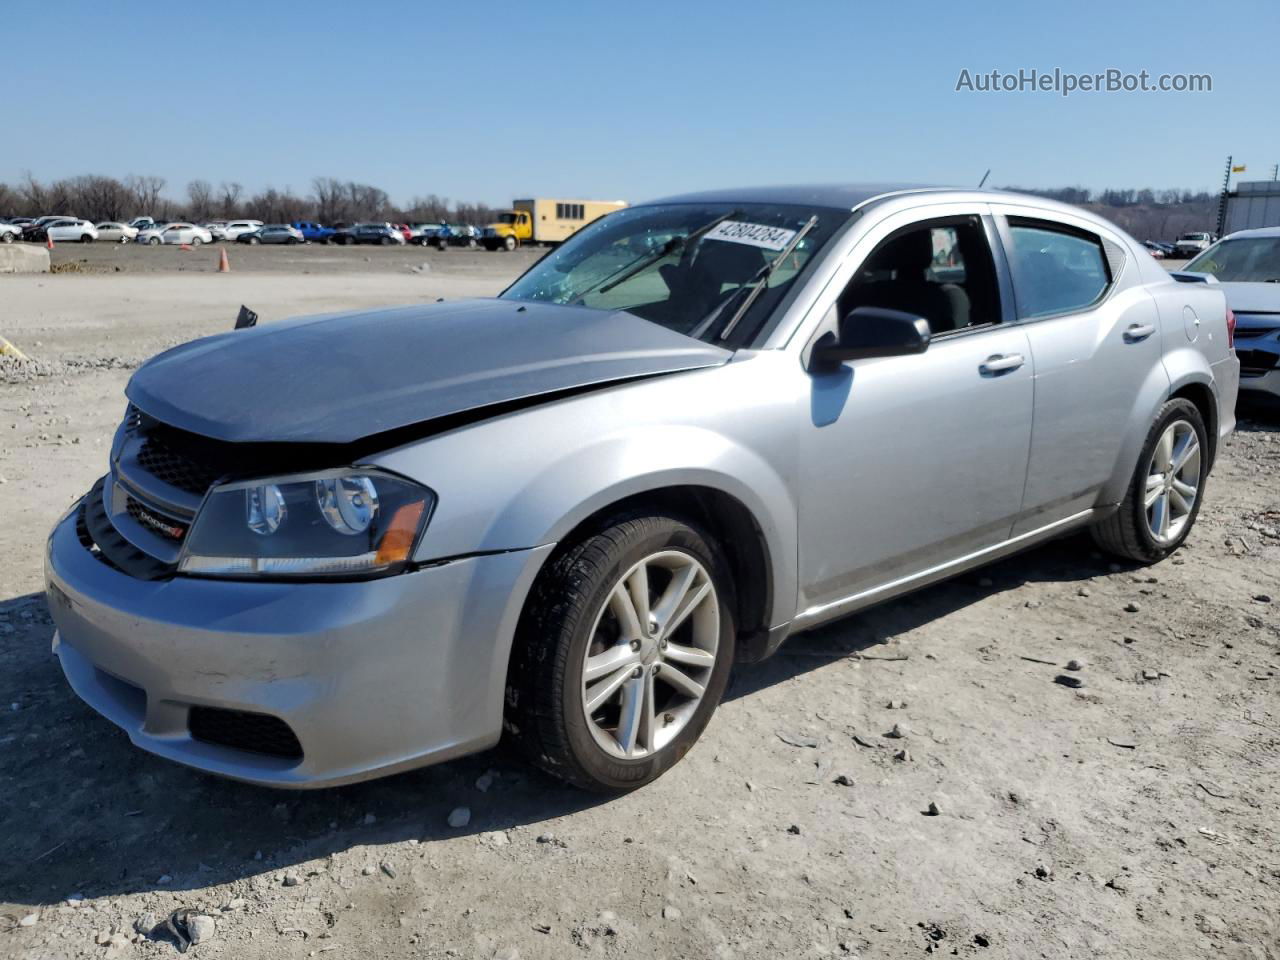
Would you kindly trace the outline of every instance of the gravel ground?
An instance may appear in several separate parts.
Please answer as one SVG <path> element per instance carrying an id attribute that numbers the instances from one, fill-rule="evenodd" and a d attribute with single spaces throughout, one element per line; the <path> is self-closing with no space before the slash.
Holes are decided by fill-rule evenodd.
<path id="1" fill-rule="evenodd" d="M 271 256 L 329 257 L 330 249 L 255 250 L 227 276 L 103 275 L 0 278 L 0 330 L 44 367 L 7 363 L 0 375 L 0 757 L 0 957 L 164 957 L 176 952 L 171 937 L 135 933 L 189 909 L 195 956 L 236 960 L 368 955 L 381 958 L 752 957 L 1173 957 L 1280 958 L 1280 778 L 1280 418 L 1254 415 L 1224 447 L 1193 537 L 1176 557 L 1149 569 L 1110 564 L 1083 537 L 1064 540 L 793 640 L 771 662 L 737 670 L 727 700 L 697 747 L 664 779 L 626 798 L 604 800 L 565 789 L 500 751 L 366 785 L 289 795 L 214 779 L 148 756 L 71 695 L 48 651 L 52 628 L 40 589 L 42 540 L 60 512 L 100 474 L 131 366 L 167 344 L 228 327 L 242 302 L 271 320 L 285 315 L 496 291 L 529 256 L 425 254 L 306 275 Z M 1063 673 L 1084 680 L 1077 690 L 1054 681 Z"/>

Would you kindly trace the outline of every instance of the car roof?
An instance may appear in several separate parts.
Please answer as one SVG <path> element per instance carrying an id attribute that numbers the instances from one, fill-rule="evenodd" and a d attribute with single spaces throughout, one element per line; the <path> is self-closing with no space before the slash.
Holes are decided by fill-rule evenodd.
<path id="1" fill-rule="evenodd" d="M 1280 237 L 1280 226 L 1255 228 L 1237 231 L 1230 234 L 1225 239 L 1231 239 L 1248 237 L 1261 238 L 1273 238 Z"/>
<path id="2" fill-rule="evenodd" d="M 761 186 L 732 189 L 720 189 L 663 197 L 647 203 L 720 203 L 733 202 L 807 205 L 847 210 L 860 206 L 870 200 L 890 195 L 950 189 L 954 188 L 907 183 L 859 183 Z"/>

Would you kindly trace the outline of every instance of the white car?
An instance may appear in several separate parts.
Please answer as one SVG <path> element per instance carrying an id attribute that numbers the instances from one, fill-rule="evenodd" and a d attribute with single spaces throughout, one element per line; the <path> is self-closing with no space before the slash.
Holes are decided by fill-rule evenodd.
<path id="1" fill-rule="evenodd" d="M 211 233 L 203 227 L 185 222 L 176 222 L 139 231 L 135 241 L 151 245 L 172 244 L 183 244 L 195 246 L 206 243 L 211 243 L 213 239 Z"/>
<path id="2" fill-rule="evenodd" d="M 225 235 L 224 239 L 228 241 L 235 241 L 243 234 L 255 232 L 261 229 L 264 225 L 262 221 L 258 220 L 239 220 L 229 222 L 224 229 Z"/>
<path id="3" fill-rule="evenodd" d="M 21 238 L 22 229 L 21 225 L 5 222 L 0 222 L 0 243 L 11 243 Z"/>
<path id="4" fill-rule="evenodd" d="M 135 239 L 138 233 L 138 228 L 119 222 L 108 221 L 97 224 L 98 240 L 124 243 Z"/>
<path id="5" fill-rule="evenodd" d="M 47 235 L 50 240 L 57 242 L 78 242 L 87 243 L 98 239 L 98 232 L 96 226 L 90 221 L 71 218 L 65 218 L 51 222 L 47 228 Z"/>
<path id="6" fill-rule="evenodd" d="M 1216 236 L 1210 233 L 1202 232 L 1193 232 L 1181 235 L 1174 244 L 1174 253 L 1176 257 L 1183 258 L 1193 257 L 1206 250 L 1217 240 Z"/>

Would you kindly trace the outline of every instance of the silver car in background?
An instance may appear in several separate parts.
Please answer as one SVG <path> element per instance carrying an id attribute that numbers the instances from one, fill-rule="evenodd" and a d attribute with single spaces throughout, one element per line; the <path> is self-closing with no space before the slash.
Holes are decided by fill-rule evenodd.
<path id="1" fill-rule="evenodd" d="M 1208 283 L 1223 291 L 1234 316 L 1234 335 L 1239 344 L 1237 355 L 1241 365 L 1240 389 L 1243 394 L 1272 401 L 1280 400 L 1280 226 L 1240 231 L 1225 237 L 1189 263 L 1174 277 L 1190 282 Z"/>
<path id="2" fill-rule="evenodd" d="M 105 476 L 54 528 L 45 573 L 58 657 L 75 692 L 148 751 L 210 772 L 277 787 L 311 787 L 362 780 L 486 749 L 505 733 L 541 768 L 589 790 L 625 791 L 655 779 L 693 746 L 720 700 L 733 664 L 766 658 L 789 636 L 1082 527 L 1113 555 L 1146 564 L 1173 553 L 1192 530 L 1219 442 L 1233 429 L 1238 370 L 1221 290 L 1172 280 L 1138 243 L 1101 218 L 1054 202 L 1008 193 L 911 187 L 826 186 L 706 192 L 629 207 L 592 223 L 532 267 L 499 297 L 293 320 L 212 336 L 164 352 L 134 373 Z"/>

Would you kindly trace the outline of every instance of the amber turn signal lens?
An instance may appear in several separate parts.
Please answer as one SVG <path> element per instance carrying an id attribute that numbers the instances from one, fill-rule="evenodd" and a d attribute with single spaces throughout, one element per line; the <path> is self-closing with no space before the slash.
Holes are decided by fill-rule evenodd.
<path id="1" fill-rule="evenodd" d="M 407 560 L 415 541 L 425 504 L 422 500 L 413 503 L 405 504 L 398 508 L 378 547 L 375 564 L 379 566 L 399 563 Z"/>

